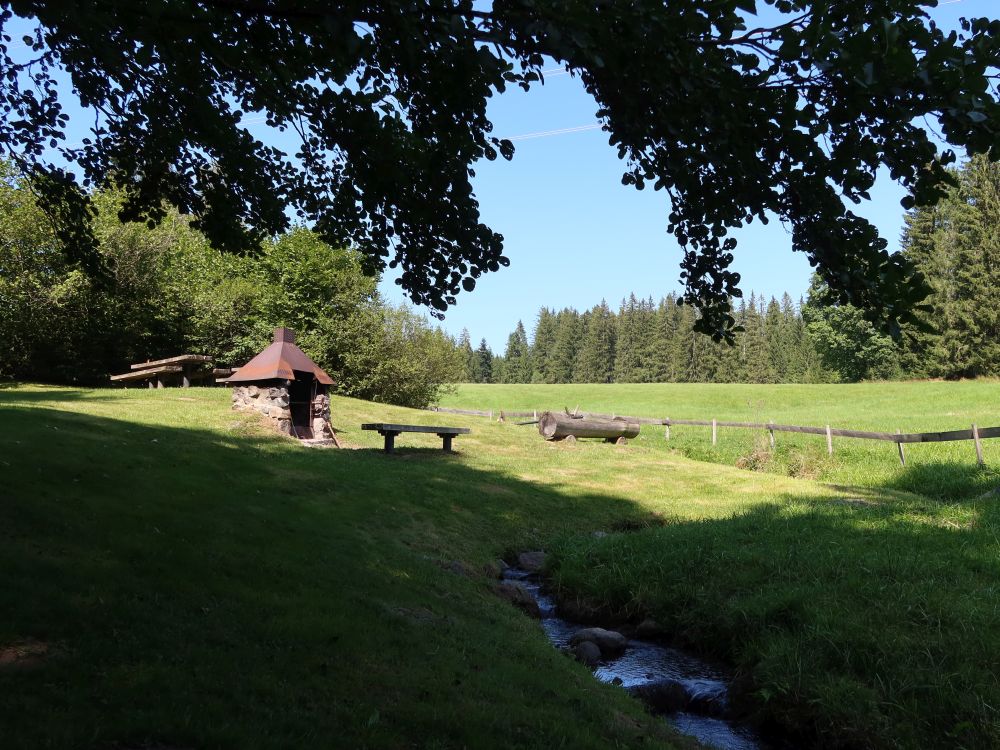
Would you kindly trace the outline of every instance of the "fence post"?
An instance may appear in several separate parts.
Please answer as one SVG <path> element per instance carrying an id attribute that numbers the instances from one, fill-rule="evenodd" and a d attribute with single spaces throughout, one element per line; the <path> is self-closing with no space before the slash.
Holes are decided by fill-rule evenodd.
<path id="1" fill-rule="evenodd" d="M 827 441 L 828 455 L 833 456 L 833 450 L 832 437 L 830 425 L 826 425 L 826 435 Z"/>
<path id="2" fill-rule="evenodd" d="M 669 441 L 670 437 L 670 423 L 669 418 L 665 418 L 665 440 Z"/>
<path id="3" fill-rule="evenodd" d="M 713 417 L 712 424 L 712 444 L 714 447 L 717 443 L 717 420 Z"/>
<path id="4" fill-rule="evenodd" d="M 905 457 L 903 445 L 902 441 L 897 441 L 897 444 L 901 465 L 905 467 Z M 901 435 L 901 430 L 897 428 L 897 435 Z"/>
<path id="5" fill-rule="evenodd" d="M 769 420 L 768 425 L 769 438 L 770 448 L 773 450 L 775 447 L 775 440 L 773 428 L 773 420 Z"/>
<path id="6" fill-rule="evenodd" d="M 497 421 L 501 423 L 505 422 L 505 419 L 503 410 L 499 410 L 499 417 Z"/>
<path id="7" fill-rule="evenodd" d="M 984 459 L 983 459 L 981 443 L 977 426 L 974 422 L 972 425 L 972 431 L 977 458 L 977 463 L 980 467 L 984 465 Z"/>

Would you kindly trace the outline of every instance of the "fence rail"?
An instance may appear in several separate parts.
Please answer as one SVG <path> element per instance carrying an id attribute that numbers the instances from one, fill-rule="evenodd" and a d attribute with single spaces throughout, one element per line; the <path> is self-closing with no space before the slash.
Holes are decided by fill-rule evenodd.
<path id="1" fill-rule="evenodd" d="M 494 411 L 473 410 L 439 407 L 431 407 L 427 410 L 436 412 L 472 416 L 483 416 L 492 418 Z"/>
<path id="2" fill-rule="evenodd" d="M 911 433 L 891 433 L 834 428 L 828 425 L 822 427 L 778 424 L 771 422 L 739 422 L 712 420 L 692 420 L 665 418 L 638 417 L 626 415 L 589 412 L 574 410 L 574 414 L 587 418 L 608 419 L 620 418 L 635 423 L 666 427 L 665 438 L 670 440 L 670 426 L 703 426 L 712 428 L 712 445 L 717 444 L 719 427 L 764 430 L 768 431 L 772 448 L 774 444 L 774 432 L 781 432 L 826 435 L 828 454 L 833 454 L 832 437 L 872 440 L 892 442 L 898 445 L 901 464 L 905 464 L 904 444 L 948 442 L 974 440 L 978 464 L 983 465 L 981 439 L 1000 438 L 1000 426 L 979 428 L 973 423 L 970 429 Z M 430 411 L 472 416 L 480 416 L 493 418 L 496 413 L 500 422 L 509 417 L 532 417 L 536 420 L 546 410 L 488 410 L 473 410 L 439 407 L 431 407 Z"/>

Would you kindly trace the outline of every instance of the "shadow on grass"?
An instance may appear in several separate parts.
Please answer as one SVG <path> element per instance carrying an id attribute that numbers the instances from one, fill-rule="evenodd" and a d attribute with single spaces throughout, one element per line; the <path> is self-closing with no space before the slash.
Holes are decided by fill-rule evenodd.
<path id="1" fill-rule="evenodd" d="M 110 401 L 112 397 L 105 395 L 97 395 L 101 390 L 79 388 L 67 386 L 44 386 L 32 389 L 26 388 L 24 384 L 15 382 L 0 383 L 0 408 L 21 403 L 39 403 L 49 401 L 76 401 L 80 400 L 95 401 Z"/>
<path id="2" fill-rule="evenodd" d="M 891 482 L 885 486 L 918 494 L 938 500 L 956 502 L 973 500 L 1000 487 L 1000 472 L 989 466 L 979 466 L 973 461 L 966 463 L 937 461 L 908 466 Z"/>
<path id="3" fill-rule="evenodd" d="M 616 691 L 598 686 L 577 665 L 550 648 L 534 622 L 496 597 L 482 569 L 507 551 L 537 546 L 560 530 L 598 530 L 623 517 L 639 522 L 647 513 L 629 501 L 607 496 L 566 497 L 555 490 L 474 469 L 438 449 L 406 448 L 397 457 L 378 450 L 308 450 L 280 437 L 144 425 L 36 406 L 12 406 L 0 412 L 0 646 L 31 640 L 52 645 L 54 656 L 42 668 L 21 672 L 0 669 L 0 731 L 6 748 L 143 746 L 216 747 L 402 747 L 419 741 L 439 747 L 602 747 L 633 744 L 642 735 L 651 747 L 672 747 L 671 734 Z"/>
<path id="4" fill-rule="evenodd" d="M 460 459 L 464 451 L 458 448 L 448 453 L 439 447 L 435 448 L 425 447 L 414 447 L 401 446 L 396 444 L 392 452 L 388 453 L 381 447 L 367 447 L 353 449 L 357 452 L 364 454 L 374 454 L 381 455 L 390 460 L 394 458 L 413 458 L 420 457 L 431 459 L 435 456 L 446 460 L 451 459 Z M 339 434 L 350 435 L 350 430 L 342 430 Z"/>

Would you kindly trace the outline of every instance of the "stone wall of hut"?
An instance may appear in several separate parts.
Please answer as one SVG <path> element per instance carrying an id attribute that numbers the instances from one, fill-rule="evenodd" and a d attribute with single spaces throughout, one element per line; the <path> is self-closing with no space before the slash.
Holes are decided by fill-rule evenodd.
<path id="1" fill-rule="evenodd" d="M 329 424 L 331 420 L 330 397 L 325 393 L 318 393 L 313 401 L 312 424 L 313 438 L 331 437 Z"/>
<path id="2" fill-rule="evenodd" d="M 291 413 L 289 406 L 290 401 L 287 386 L 266 386 L 244 385 L 233 387 L 232 400 L 233 409 L 243 411 L 256 411 L 273 421 L 275 427 L 284 434 L 292 435 Z"/>
<path id="3" fill-rule="evenodd" d="M 277 430 L 286 435 L 293 435 L 292 428 L 289 391 L 286 386 L 271 386 L 243 385 L 233 387 L 232 400 L 233 409 L 243 411 L 255 411 L 270 419 Z M 311 419 L 314 438 L 332 437 L 328 424 L 331 418 L 330 399 L 326 393 L 319 393 L 313 400 Z"/>

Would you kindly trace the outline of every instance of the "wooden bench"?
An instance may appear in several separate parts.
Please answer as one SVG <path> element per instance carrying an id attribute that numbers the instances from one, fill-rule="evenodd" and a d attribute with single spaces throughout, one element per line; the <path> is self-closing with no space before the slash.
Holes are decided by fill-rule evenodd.
<path id="1" fill-rule="evenodd" d="M 385 438 L 384 450 L 388 453 L 393 452 L 395 437 L 403 432 L 414 433 L 428 433 L 435 434 L 442 438 L 444 452 L 452 452 L 452 440 L 456 435 L 471 433 L 470 428 L 431 426 L 409 425 L 382 423 L 370 423 L 361 425 L 363 430 L 371 430 L 379 432 Z"/>

